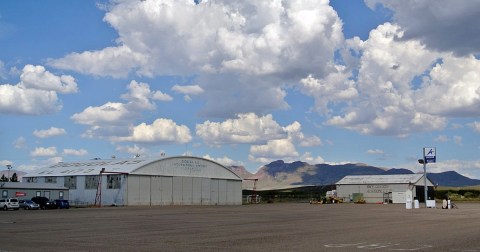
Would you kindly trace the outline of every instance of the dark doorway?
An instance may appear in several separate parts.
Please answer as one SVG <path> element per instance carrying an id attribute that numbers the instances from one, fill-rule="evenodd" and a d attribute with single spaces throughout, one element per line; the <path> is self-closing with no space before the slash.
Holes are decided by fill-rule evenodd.
<path id="1" fill-rule="evenodd" d="M 416 197 L 419 201 L 420 202 L 425 202 L 424 191 L 424 186 L 416 186 Z M 428 198 L 433 200 L 434 198 L 434 188 L 430 186 L 427 190 L 427 196 Z"/>

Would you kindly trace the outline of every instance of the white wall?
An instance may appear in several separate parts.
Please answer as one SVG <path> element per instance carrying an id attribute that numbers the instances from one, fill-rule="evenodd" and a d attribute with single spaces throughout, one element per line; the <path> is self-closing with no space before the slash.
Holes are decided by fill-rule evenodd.
<path id="1" fill-rule="evenodd" d="M 128 175 L 128 205 L 238 205 L 242 203 L 241 188 L 241 181 L 190 177 L 173 177 L 151 176 L 146 176 Z"/>
<path id="2" fill-rule="evenodd" d="M 362 193 L 365 201 L 368 203 L 372 203 L 383 202 L 384 193 L 405 192 L 408 188 L 408 184 L 372 184 L 374 185 L 366 184 L 360 185 L 337 185 L 336 188 L 337 193 L 337 197 L 342 198 L 345 202 L 349 202 L 351 198 L 353 193 Z"/>
<path id="3" fill-rule="evenodd" d="M 138 175 L 122 175 L 121 185 L 121 189 L 107 189 L 107 176 L 103 174 L 101 191 L 102 199 L 101 206 L 108 206 L 113 204 L 121 206 L 124 205 L 227 205 L 241 205 L 242 201 L 242 194 L 241 181 L 234 180 L 216 179 L 193 177 L 146 176 Z M 93 205 L 96 199 L 97 189 L 85 189 L 85 176 L 77 176 L 77 188 L 65 192 L 65 197 L 67 197 L 72 201 L 84 202 Z M 64 177 L 57 177 L 57 185 L 64 185 Z"/>

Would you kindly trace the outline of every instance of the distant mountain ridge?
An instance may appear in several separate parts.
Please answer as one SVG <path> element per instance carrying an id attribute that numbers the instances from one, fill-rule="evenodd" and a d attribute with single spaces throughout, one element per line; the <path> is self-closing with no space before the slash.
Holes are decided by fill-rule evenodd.
<path id="1" fill-rule="evenodd" d="M 473 186 L 480 185 L 480 180 L 476 179 L 472 179 L 462 175 L 454 171 L 446 171 L 448 172 L 436 173 L 428 173 L 427 177 L 439 185 L 444 186 L 458 187 L 463 186 Z"/>
<path id="2" fill-rule="evenodd" d="M 286 163 L 281 160 L 277 160 L 260 168 L 257 173 L 253 174 L 249 172 L 242 166 L 236 166 L 230 167 L 236 174 L 243 178 L 258 179 L 255 185 L 258 190 L 263 190 L 283 188 L 312 185 L 331 185 L 348 175 L 378 175 L 401 174 L 413 174 L 413 171 L 403 168 L 392 168 L 390 169 L 371 166 L 364 164 L 355 164 L 351 163 L 334 165 L 326 164 L 321 164 L 311 165 L 307 163 L 298 161 L 290 163 Z M 480 180 L 468 178 L 453 171 L 439 173 L 428 173 L 429 179 L 436 184 L 442 186 L 453 186 L 460 187 L 465 186 L 480 185 Z M 253 189 L 253 181 L 248 180 L 243 183 L 244 189 Z"/>

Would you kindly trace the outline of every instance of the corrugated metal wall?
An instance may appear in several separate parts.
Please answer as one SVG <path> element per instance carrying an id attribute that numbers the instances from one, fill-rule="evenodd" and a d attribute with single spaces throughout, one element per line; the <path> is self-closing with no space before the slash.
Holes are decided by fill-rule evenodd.
<path id="1" fill-rule="evenodd" d="M 239 205 L 242 203 L 241 192 L 241 181 L 220 179 L 216 179 L 192 177 L 174 177 L 152 176 L 148 176 L 128 175 L 128 186 L 127 205 Z"/>
<path id="2" fill-rule="evenodd" d="M 344 202 L 348 202 L 352 199 L 353 193 L 360 193 L 363 195 L 363 199 L 368 203 L 372 203 L 383 202 L 384 197 L 384 193 L 400 192 L 404 192 L 408 189 L 409 185 L 407 184 L 372 184 L 374 185 L 366 184 L 360 185 L 336 185 L 337 197 L 342 198 Z"/>

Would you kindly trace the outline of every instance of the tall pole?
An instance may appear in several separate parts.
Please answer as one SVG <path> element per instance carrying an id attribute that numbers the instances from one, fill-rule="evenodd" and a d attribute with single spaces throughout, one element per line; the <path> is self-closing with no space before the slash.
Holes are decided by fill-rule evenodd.
<path id="1" fill-rule="evenodd" d="M 427 208 L 427 195 L 428 197 L 427 189 L 428 191 L 427 183 L 427 179 L 426 164 L 425 159 L 423 163 L 424 175 L 424 188 L 425 204 L 425 208 Z"/>
<path id="2" fill-rule="evenodd" d="M 6 164 L 8 171 L 7 183 L 8 182 L 10 182 L 11 181 L 10 176 L 10 171 L 12 168 L 12 167 L 9 163 L 7 166 Z"/>
<path id="3" fill-rule="evenodd" d="M 427 163 L 435 163 L 436 161 L 436 148 L 434 147 L 426 147 L 424 148 L 423 149 L 423 159 L 418 159 L 419 163 L 423 164 L 424 172 L 424 189 L 425 201 L 425 205 L 427 208 L 427 203 L 428 195 L 427 190 L 428 192 L 427 180 L 427 176 L 426 167 Z"/>

